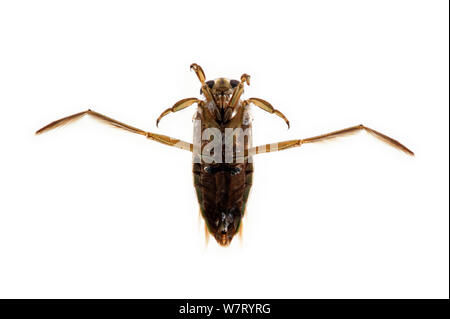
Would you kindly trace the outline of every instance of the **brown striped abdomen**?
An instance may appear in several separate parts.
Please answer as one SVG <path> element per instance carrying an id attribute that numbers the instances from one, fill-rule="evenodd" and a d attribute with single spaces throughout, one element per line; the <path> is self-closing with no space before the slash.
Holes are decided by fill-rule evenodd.
<path id="1" fill-rule="evenodd" d="M 250 189 L 252 184 L 253 168 L 253 164 L 247 162 L 239 164 L 207 164 L 193 163 L 194 184 L 201 212 L 209 231 L 221 245 L 228 245 L 241 226 L 241 220 L 244 215 Z"/>

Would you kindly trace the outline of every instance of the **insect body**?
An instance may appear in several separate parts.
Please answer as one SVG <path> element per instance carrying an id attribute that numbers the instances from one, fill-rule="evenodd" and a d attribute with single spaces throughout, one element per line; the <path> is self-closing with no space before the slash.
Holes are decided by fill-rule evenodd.
<path id="1" fill-rule="evenodd" d="M 367 127 L 359 125 L 309 138 L 292 140 L 253 147 L 251 143 L 251 120 L 248 107 L 252 104 L 283 119 L 289 127 L 289 120 L 278 110 L 274 109 L 272 105 L 266 101 L 259 98 L 241 99 L 245 84 L 250 85 L 250 76 L 244 73 L 239 80 L 231 80 L 224 78 L 206 81 L 205 75 L 201 67 L 195 63 L 191 65 L 201 83 L 201 93 L 204 99 L 189 98 L 178 101 L 174 106 L 165 110 L 158 118 L 156 124 L 165 116 L 173 112 L 177 112 L 197 103 L 197 111 L 194 117 L 194 142 L 190 143 L 155 133 L 144 131 L 113 119 L 91 110 L 84 111 L 55 121 L 35 132 L 39 134 L 81 118 L 85 115 L 89 115 L 98 120 L 124 130 L 142 135 L 157 142 L 189 151 L 193 153 L 193 167 L 194 185 L 201 212 L 208 230 L 220 245 L 225 246 L 229 245 L 235 234 L 239 231 L 252 184 L 253 168 L 253 156 L 257 154 L 278 151 L 300 146 L 304 144 L 318 142 L 355 133 L 364 130 L 384 142 L 410 155 L 415 155 L 410 150 L 397 141 L 385 135 Z"/>

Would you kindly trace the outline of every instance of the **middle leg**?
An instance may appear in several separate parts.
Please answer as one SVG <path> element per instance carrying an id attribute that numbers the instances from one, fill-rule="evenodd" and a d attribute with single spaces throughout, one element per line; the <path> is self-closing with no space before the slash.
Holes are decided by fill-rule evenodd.
<path id="1" fill-rule="evenodd" d="M 162 118 L 170 113 L 174 113 L 186 108 L 190 106 L 195 103 L 199 104 L 200 106 L 203 102 L 202 101 L 196 98 L 187 98 L 179 101 L 175 103 L 173 107 L 167 109 L 161 113 L 156 122 L 156 124 L 157 128 L 159 123 Z"/>
<path id="2" fill-rule="evenodd" d="M 244 105 L 252 103 L 265 111 L 269 113 L 274 114 L 278 116 L 284 120 L 289 128 L 290 128 L 290 124 L 288 119 L 287 119 L 285 115 L 278 110 L 274 109 L 272 105 L 268 102 L 262 99 L 258 98 L 251 98 L 245 101 L 244 100 Z"/>

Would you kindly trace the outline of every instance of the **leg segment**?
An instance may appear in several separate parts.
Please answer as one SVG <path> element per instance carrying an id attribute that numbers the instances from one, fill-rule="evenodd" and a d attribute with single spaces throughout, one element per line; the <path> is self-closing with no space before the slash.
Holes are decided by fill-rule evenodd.
<path id="1" fill-rule="evenodd" d="M 250 85 L 250 76 L 247 74 L 243 74 L 241 77 L 241 81 L 235 89 L 232 96 L 231 97 L 228 106 L 232 109 L 234 109 L 237 105 L 244 90 L 244 83 L 247 83 L 247 85 Z"/>
<path id="2" fill-rule="evenodd" d="M 112 126 L 116 128 L 119 128 L 133 133 L 142 135 L 152 140 L 166 145 L 175 147 L 192 152 L 193 150 L 193 144 L 186 142 L 163 135 L 147 132 L 142 130 L 118 121 L 96 112 L 91 110 L 86 111 L 71 115 L 55 121 L 51 123 L 36 131 L 36 135 L 40 134 L 65 125 L 80 119 L 86 115 L 92 116 L 95 119 Z"/>
<path id="3" fill-rule="evenodd" d="M 268 144 L 255 147 L 248 150 L 248 154 L 255 154 L 273 152 L 301 146 L 303 144 L 319 142 L 339 137 L 346 136 L 356 133 L 363 130 L 367 132 L 373 136 L 393 147 L 400 150 L 409 155 L 414 156 L 413 152 L 399 142 L 385 135 L 370 128 L 366 127 L 362 125 L 358 125 L 352 127 L 328 133 L 310 138 L 286 141 L 272 144 Z"/>
<path id="4" fill-rule="evenodd" d="M 206 78 L 205 74 L 202 68 L 198 64 L 194 63 L 193 62 L 190 66 L 190 69 L 195 71 L 196 74 L 202 85 L 203 83 L 204 85 Z"/>
<path id="5" fill-rule="evenodd" d="M 243 102 L 246 104 L 250 104 L 251 103 L 268 112 L 276 115 L 283 119 L 286 123 L 289 129 L 290 125 L 289 120 L 287 119 L 285 115 L 278 110 L 274 109 L 272 105 L 268 102 L 262 99 L 258 98 L 251 98 Z"/>
<path id="6" fill-rule="evenodd" d="M 198 64 L 194 63 L 190 66 L 191 71 L 192 70 L 194 70 L 198 78 L 202 85 L 202 91 L 208 102 L 209 101 L 214 101 L 214 100 L 213 96 L 209 87 L 205 82 L 206 78 L 205 74 L 202 68 Z"/>
<path id="7" fill-rule="evenodd" d="M 161 119 L 168 114 L 173 112 L 174 113 L 186 108 L 190 106 L 195 103 L 203 103 L 203 102 L 196 98 L 186 98 L 175 103 L 173 107 L 167 109 L 163 112 L 161 114 L 158 118 L 156 122 L 156 126 L 158 127 L 158 125 Z"/>

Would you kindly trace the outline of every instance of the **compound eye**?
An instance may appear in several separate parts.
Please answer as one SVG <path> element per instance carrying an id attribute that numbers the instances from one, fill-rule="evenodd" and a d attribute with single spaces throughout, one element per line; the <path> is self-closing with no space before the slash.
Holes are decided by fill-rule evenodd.
<path id="1" fill-rule="evenodd" d="M 240 82 L 236 80 L 230 80 L 230 84 L 232 88 L 235 88 Z"/>
<path id="2" fill-rule="evenodd" d="M 211 90 L 212 89 L 215 83 L 215 81 L 214 80 L 210 80 L 205 82 L 208 86 Z M 200 95 L 204 94 L 203 93 L 202 88 L 200 88 Z"/>
<path id="3" fill-rule="evenodd" d="M 212 89 L 215 83 L 215 81 L 214 80 L 210 80 L 205 82 L 208 86 L 211 90 Z"/>

